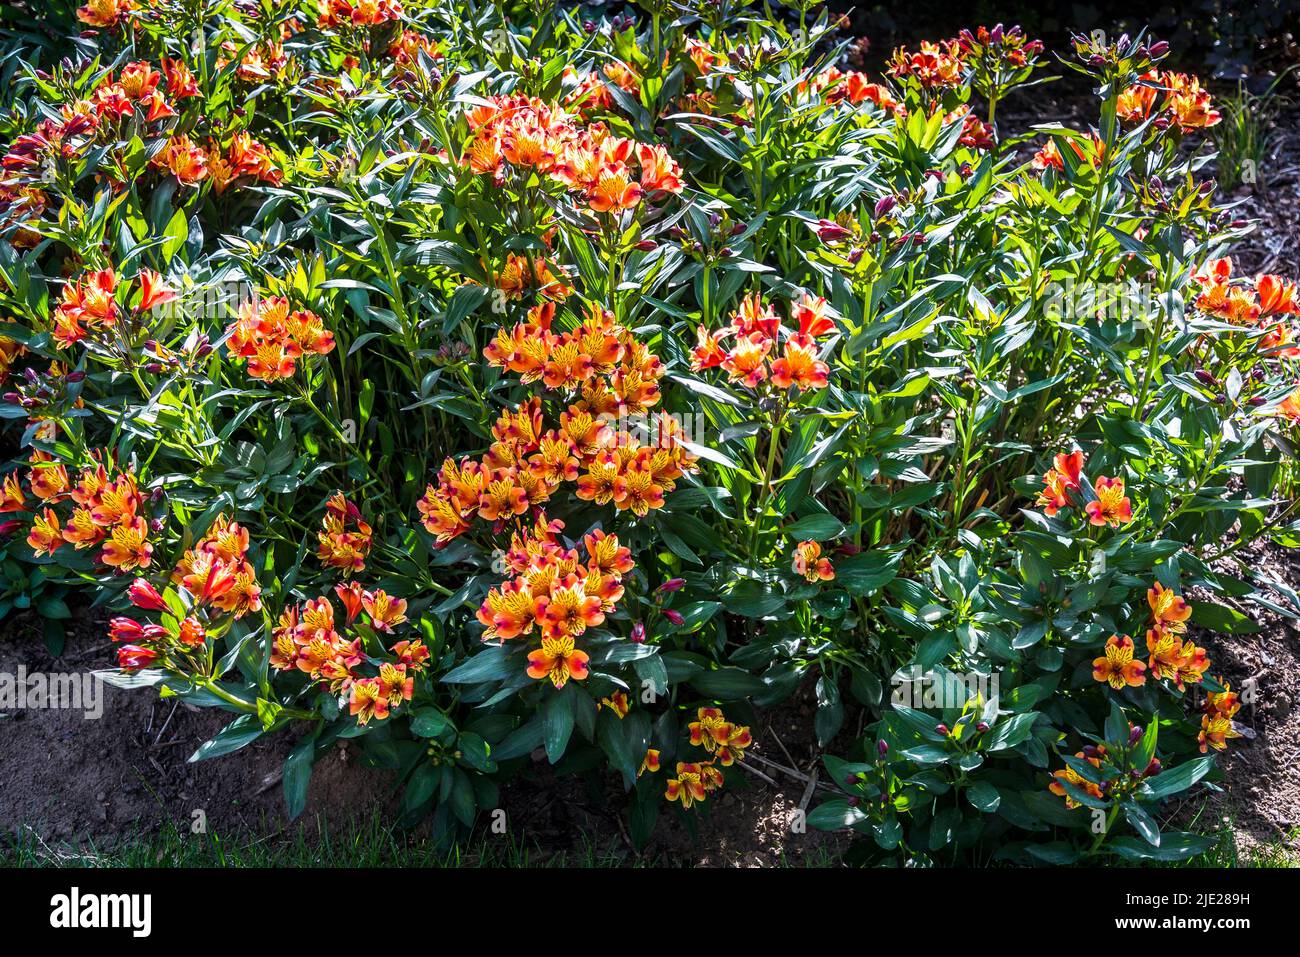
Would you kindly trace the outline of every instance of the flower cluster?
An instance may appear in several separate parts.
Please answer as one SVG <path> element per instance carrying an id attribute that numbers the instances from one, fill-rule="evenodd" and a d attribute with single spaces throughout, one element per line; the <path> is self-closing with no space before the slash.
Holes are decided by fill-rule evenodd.
<path id="1" fill-rule="evenodd" d="M 233 358 L 247 361 L 249 375 L 268 383 L 293 377 L 298 360 L 308 353 L 325 356 L 335 348 L 334 335 L 316 314 L 308 310 L 291 310 L 287 298 L 276 296 L 263 299 L 257 298 L 240 304 L 236 321 L 229 327 L 227 345 Z"/>
<path id="2" fill-rule="evenodd" d="M 582 537 L 585 562 L 577 549 L 566 547 L 559 538 L 564 524 L 539 512 L 532 528 L 519 528 L 512 536 L 510 549 L 504 554 L 506 581 L 490 590 L 476 616 L 484 626 L 483 641 L 502 641 L 529 636 L 536 630 L 540 635 L 541 647 L 529 653 L 527 673 L 534 679 L 548 679 L 559 689 L 570 679 L 583 680 L 587 675 L 588 654 L 576 648 L 576 641 L 588 628 L 601 625 L 623 597 L 623 579 L 634 567 L 630 550 L 619 544 L 617 537 L 597 528 Z"/>
<path id="3" fill-rule="evenodd" d="M 1053 466 L 1043 477 L 1043 490 L 1039 492 L 1035 502 L 1051 518 L 1061 510 L 1075 504 L 1074 497 L 1082 497 L 1084 455 L 1082 450 L 1067 454 L 1058 454 L 1054 457 Z M 1094 497 L 1085 503 L 1085 512 L 1091 525 L 1119 527 L 1132 521 L 1132 506 L 1125 492 L 1125 483 L 1123 478 L 1100 476 L 1095 483 L 1091 483 Z"/>
<path id="4" fill-rule="evenodd" d="M 1045 49 L 1042 41 L 1029 38 L 1018 25 L 1005 29 L 1000 23 L 993 27 L 979 26 L 974 30 L 962 29 L 956 39 L 956 51 L 964 61 L 978 61 L 982 60 L 1003 61 L 1008 65 L 1017 69 L 1032 66 Z"/>
<path id="5" fill-rule="evenodd" d="M 323 29 L 347 27 L 371 27 L 400 18 L 403 11 L 402 4 L 396 0 L 359 0 L 355 3 L 350 0 L 319 0 L 319 10 L 318 25 Z"/>
<path id="6" fill-rule="evenodd" d="M 195 185 L 209 179 L 216 194 L 222 194 L 233 184 L 240 181 L 263 182 L 278 186 L 283 180 L 283 173 L 274 163 L 267 148 L 244 131 L 233 135 L 229 146 L 224 149 L 215 141 L 210 141 L 206 149 L 197 145 L 185 134 L 176 134 L 170 137 L 164 146 L 151 161 L 154 166 L 173 174 L 183 185 Z"/>
<path id="7" fill-rule="evenodd" d="M 124 305 L 128 297 L 120 288 L 121 279 L 112 267 L 86 273 L 81 278 L 65 285 L 60 301 L 52 313 L 52 337 L 61 348 L 68 348 L 89 337 L 97 341 L 112 338 L 119 321 L 125 314 L 137 319 L 154 309 L 175 300 L 177 296 L 156 272 L 148 269 L 141 270 L 135 281 L 140 290 L 138 301 L 132 306 Z"/>
<path id="8" fill-rule="evenodd" d="M 824 298 L 806 295 L 790 305 L 790 321 L 797 325 L 797 333 L 787 330 L 771 306 L 764 303 L 759 293 L 753 293 L 742 301 L 727 327 L 712 331 L 701 325 L 697 330 L 697 344 L 691 351 L 691 368 L 696 371 L 720 366 L 727 373 L 729 380 L 757 391 L 765 382 L 778 389 L 796 388 L 802 392 L 824 388 L 828 385 L 829 366 L 819 358 L 817 339 L 835 330 L 835 325 L 827 314 L 827 304 Z M 725 349 L 723 343 L 730 338 L 731 342 Z"/>
<path id="9" fill-rule="evenodd" d="M 659 380 L 665 371 L 662 362 L 604 310 L 594 306 L 585 320 L 571 332 L 553 333 L 554 303 L 545 303 L 530 310 L 527 322 L 500 331 L 483 353 L 490 365 L 519 373 L 525 383 L 541 381 L 546 388 L 575 396 L 560 417 L 560 428 L 545 428 L 541 398 L 536 396 L 512 410 L 503 412 L 493 429 L 494 442 L 482 460 L 447 461 L 418 504 L 424 527 L 443 545 L 468 530 L 474 517 L 498 523 L 547 502 L 564 481 L 575 481 L 577 497 L 641 515 L 663 505 L 664 494 L 675 487 L 675 480 L 696 467 L 696 460 L 679 441 L 680 425 L 670 417 L 658 417 L 654 445 L 643 445 L 626 430 L 613 429 L 610 424 L 646 413 L 660 401 Z"/>
<path id="10" fill-rule="evenodd" d="M 835 67 L 830 67 L 817 74 L 810 80 L 801 82 L 798 89 L 801 94 L 817 96 L 827 104 L 847 103 L 856 106 L 869 102 L 901 119 L 907 115 L 906 107 L 894 97 L 887 87 L 880 83 L 872 82 L 866 74 L 859 71 L 842 71 Z"/>
<path id="11" fill-rule="evenodd" d="M 327 567 L 341 570 L 346 577 L 365 569 L 365 560 L 371 548 L 372 530 L 355 504 L 347 500 L 342 492 L 338 491 L 333 494 L 326 503 L 326 511 L 318 537 L 318 559 Z"/>
<path id="12" fill-rule="evenodd" d="M 398 641 L 391 650 L 392 659 L 375 659 L 366 654 L 361 636 L 348 639 L 336 629 L 334 606 L 326 595 L 289 607 L 282 612 L 272 636 L 271 666 L 279 671 L 299 671 L 334 695 L 347 695 L 350 712 L 361 725 L 388 717 L 391 710 L 412 698 L 415 677 L 422 673 L 431 654 L 419 639 Z M 335 591 L 345 609 L 344 629 L 353 625 L 364 608 L 374 632 L 390 633 L 406 621 L 407 602 L 379 590 L 368 591 L 355 582 L 337 584 Z M 376 673 L 363 675 L 363 667 Z"/>
<path id="13" fill-rule="evenodd" d="M 66 467 L 53 461 L 51 456 L 38 450 L 31 455 L 28 488 L 39 502 L 40 513 L 34 514 L 27 541 L 37 556 L 52 555 L 66 543 L 78 550 L 99 547 L 98 561 L 120 573 L 150 566 L 154 547 L 149 540 L 152 527 L 134 472 L 98 463 L 82 470 L 75 485 L 71 483 Z M 0 513 L 26 511 L 26 499 L 16 473 L 9 473 L 0 492 Z M 62 520 L 53 505 L 71 500 L 72 512 Z"/>
<path id="14" fill-rule="evenodd" d="M 1065 767 L 1053 773 L 1053 779 L 1049 785 L 1050 792 L 1065 799 L 1066 808 L 1073 809 L 1079 807 L 1081 803 L 1069 791 L 1075 789 L 1099 800 L 1103 797 L 1100 785 L 1089 780 L 1067 764 Z M 1104 744 L 1088 746 L 1075 754 L 1076 758 L 1086 761 L 1095 768 L 1100 769 L 1102 761 L 1108 751 Z"/>
<path id="15" fill-rule="evenodd" d="M 1222 750 L 1226 748 L 1228 739 L 1242 737 L 1241 733 L 1234 725 L 1233 719 L 1241 707 L 1240 697 L 1226 683 L 1222 683 L 1223 691 L 1208 693 L 1204 705 L 1204 712 L 1198 737 L 1198 742 L 1201 753 L 1208 753 L 1208 749 Z"/>
<path id="16" fill-rule="evenodd" d="M 1145 728 L 1130 724 L 1127 742 L 1089 744 L 1074 755 L 1076 766 L 1067 761 L 1065 767 L 1053 773 L 1049 786 L 1049 792 L 1065 799 L 1066 808 L 1073 809 L 1091 801 L 1117 801 L 1132 798 L 1144 780 L 1162 773 L 1162 762 L 1152 755 L 1143 766 L 1132 767 L 1133 751 L 1143 739 Z M 1076 767 L 1086 763 L 1093 770 L 1083 773 Z"/>
<path id="17" fill-rule="evenodd" d="M 893 52 L 888 71 L 891 76 L 897 78 L 915 78 L 925 90 L 960 87 L 965 81 L 966 65 L 963 61 L 963 50 L 961 41 L 954 39 L 939 42 L 922 41 L 918 50 L 913 52 L 901 47 Z"/>
<path id="18" fill-rule="evenodd" d="M 169 613 L 163 624 L 143 623 L 126 616 L 116 616 L 108 623 L 111 641 L 121 644 L 117 651 L 118 667 L 124 671 L 133 672 L 150 667 L 161 660 L 174 672 L 200 674 L 204 672 L 202 661 L 208 640 L 207 630 L 198 618 L 188 614 L 180 619 L 158 591 L 146 580 L 137 577 L 128 589 L 128 598 L 134 606 L 142 610 Z"/>
<path id="19" fill-rule="evenodd" d="M 1151 622 L 1146 634 L 1149 674 L 1156 679 L 1169 679 L 1182 691 L 1188 683 L 1199 683 L 1210 664 L 1206 651 L 1184 637 L 1192 610 L 1191 606 L 1180 596 L 1156 582 L 1148 592 L 1147 597 L 1151 613 Z"/>
<path id="20" fill-rule="evenodd" d="M 86 4 L 77 8 L 76 13 L 78 20 L 92 27 L 111 28 L 128 19 L 139 8 L 134 0 L 89 0 Z"/>
<path id="21" fill-rule="evenodd" d="M 210 605 L 239 619 L 246 614 L 260 611 L 262 607 L 261 594 L 254 567 L 248 559 L 250 539 L 248 530 L 222 513 L 202 538 L 182 555 L 171 576 L 172 583 L 181 585 L 200 605 Z"/>
<path id="22" fill-rule="evenodd" d="M 613 135 L 603 124 L 581 125 L 574 114 L 535 98 L 519 96 L 495 96 L 477 105 L 465 115 L 472 134 L 464 149 L 464 162 L 477 174 L 491 175 L 497 184 L 503 183 L 511 170 L 543 175 L 580 195 L 593 213 L 616 213 L 636 207 L 645 198 L 664 193 L 680 193 L 684 187 L 679 166 L 661 145 L 646 144 Z"/>
<path id="23" fill-rule="evenodd" d="M 665 798 L 669 801 L 680 801 L 684 810 L 705 800 L 708 794 L 721 789 L 723 782 L 723 774 L 719 766 L 728 767 L 743 758 L 745 749 L 753 743 L 749 728 L 729 722 L 719 708 L 706 707 L 697 709 L 697 721 L 689 723 L 690 744 L 703 748 L 711 757 L 706 761 L 676 763 L 676 777 L 666 781 Z M 647 766 L 653 754 L 653 764 L 657 769 L 659 754 L 652 751 L 647 756 Z"/>
<path id="24" fill-rule="evenodd" d="M 1148 677 L 1171 680 L 1181 692 L 1188 683 L 1200 683 L 1210 664 L 1206 651 L 1184 637 L 1192 609 L 1185 599 L 1156 582 L 1148 592 L 1147 598 L 1151 613 L 1151 622 L 1145 636 L 1149 658 L 1145 663 L 1135 657 L 1135 644 L 1129 636 L 1112 635 L 1107 641 L 1103 656 L 1093 661 L 1093 676 L 1096 681 L 1105 682 L 1117 690 L 1145 685 Z"/>
<path id="25" fill-rule="evenodd" d="M 1128 122 L 1142 122 L 1156 114 L 1156 125 L 1162 128 L 1170 126 L 1183 131 L 1211 127 L 1221 122 L 1221 115 L 1214 107 L 1210 94 L 1202 88 L 1197 77 L 1169 71 L 1152 70 L 1143 74 L 1137 83 L 1122 91 L 1117 102 L 1117 116 Z M 1162 101 L 1156 109 L 1157 99 Z"/>

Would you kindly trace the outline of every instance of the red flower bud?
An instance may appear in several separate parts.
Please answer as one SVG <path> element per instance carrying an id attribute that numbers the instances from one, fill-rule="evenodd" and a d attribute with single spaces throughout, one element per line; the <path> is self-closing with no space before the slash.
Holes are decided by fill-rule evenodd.
<path id="1" fill-rule="evenodd" d="M 141 625 L 134 620 L 120 615 L 110 620 L 109 625 L 110 639 L 115 642 L 137 642 L 144 639 L 144 631 Z"/>
<path id="2" fill-rule="evenodd" d="M 157 653 L 150 649 L 134 645 L 126 645 L 118 650 L 118 667 L 125 671 L 136 671 L 148 667 L 157 657 Z"/>
<path id="3" fill-rule="evenodd" d="M 685 619 L 680 613 L 672 609 L 665 609 L 664 612 L 665 617 L 676 626 L 680 626 L 684 624 Z"/>
<path id="4" fill-rule="evenodd" d="M 156 589 L 148 582 L 142 578 L 136 578 L 129 587 L 127 593 L 132 604 L 143 609 L 161 611 L 167 610 L 167 605 Z"/>
<path id="5" fill-rule="evenodd" d="M 645 639 L 645 626 L 643 622 L 637 621 L 633 626 L 630 637 L 634 643 L 644 643 Z"/>
<path id="6" fill-rule="evenodd" d="M 679 577 L 668 580 L 659 587 L 658 592 L 665 593 L 675 592 L 679 590 L 684 586 L 685 582 L 684 578 Z"/>

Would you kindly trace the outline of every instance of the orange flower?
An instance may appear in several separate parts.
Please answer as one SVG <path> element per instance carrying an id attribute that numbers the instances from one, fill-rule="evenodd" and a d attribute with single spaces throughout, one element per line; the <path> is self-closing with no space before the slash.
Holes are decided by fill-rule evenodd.
<path id="1" fill-rule="evenodd" d="M 1186 624 L 1192 613 L 1192 608 L 1185 600 L 1170 589 L 1165 589 L 1160 582 L 1155 582 L 1146 594 L 1156 630 L 1162 632 L 1181 633 L 1186 630 Z"/>
<path id="2" fill-rule="evenodd" d="M 59 520 L 57 515 L 53 509 L 47 507 L 42 514 L 36 515 L 33 519 L 33 524 L 26 541 L 38 558 L 43 554 L 52 556 L 63 543 Z"/>
<path id="3" fill-rule="evenodd" d="M 152 546 L 147 540 L 148 530 L 148 522 L 142 517 L 137 517 L 130 521 L 115 525 L 104 544 L 100 558 L 103 563 L 123 571 L 147 567 L 151 564 Z"/>
<path id="4" fill-rule="evenodd" d="M 141 299 L 136 309 L 141 312 L 149 311 L 159 306 L 164 305 L 177 299 L 177 294 L 168 287 L 160 274 L 150 269 L 142 269 L 138 277 L 141 288 Z"/>
<path id="5" fill-rule="evenodd" d="M 627 481 L 621 474 L 621 464 L 617 454 L 609 450 L 604 450 L 588 461 L 586 473 L 578 479 L 575 493 L 578 498 L 604 505 L 613 502 L 617 504 L 625 500 L 628 493 Z"/>
<path id="6" fill-rule="evenodd" d="M 179 627 L 178 636 L 180 642 L 188 647 L 200 647 L 205 643 L 206 633 L 202 624 L 196 619 L 192 617 L 186 617 Z"/>
<path id="7" fill-rule="evenodd" d="M 413 676 L 407 674 L 406 665 L 385 662 L 380 665 L 378 679 L 380 696 L 386 699 L 390 708 L 398 707 L 404 701 L 409 701 L 413 694 Z"/>
<path id="8" fill-rule="evenodd" d="M 587 188 L 587 199 L 592 211 L 617 213 L 635 206 L 641 199 L 643 192 L 641 185 L 631 179 L 628 168 L 622 164 L 605 164 Z"/>
<path id="9" fill-rule="evenodd" d="M 348 574 L 365 570 L 364 561 L 370 550 L 372 537 L 372 527 L 362 519 L 359 509 L 345 498 L 342 492 L 335 492 L 327 502 L 326 511 L 318 537 L 318 558 L 325 566 L 341 570 Z"/>
<path id="10" fill-rule="evenodd" d="M 352 683 L 349 710 L 350 714 L 357 717 L 358 724 L 364 726 L 372 719 L 384 720 L 389 715 L 389 701 L 377 678 L 365 678 Z"/>
<path id="11" fill-rule="evenodd" d="M 65 496 L 69 487 L 69 478 L 65 465 L 54 463 L 50 454 L 37 450 L 33 453 L 30 463 L 32 467 L 28 475 L 28 485 L 33 495 L 45 502 L 56 501 Z M 8 510 L 0 506 L 0 511 Z"/>
<path id="12" fill-rule="evenodd" d="M 1219 714 L 1213 715 L 1205 714 L 1202 718 L 1201 730 L 1198 735 L 1199 751 L 1206 754 L 1211 747 L 1218 751 L 1226 748 L 1228 739 L 1242 737 L 1241 733 L 1237 731 L 1230 717 Z"/>
<path id="13" fill-rule="evenodd" d="M 652 509 L 662 508 L 665 502 L 664 489 L 657 481 L 654 473 L 644 460 L 633 463 L 623 476 L 624 495 L 620 498 L 615 498 L 616 508 L 620 510 L 630 509 L 638 516 L 644 516 Z"/>
<path id="14" fill-rule="evenodd" d="M 660 769 L 660 752 L 655 749 L 648 749 L 638 770 L 638 779 L 644 772 L 657 773 Z"/>
<path id="15" fill-rule="evenodd" d="M 1066 784 L 1095 798 L 1102 799 L 1102 793 L 1099 785 L 1089 781 L 1068 765 L 1053 773 L 1053 780 L 1049 785 L 1049 792 L 1065 798 L 1066 807 L 1072 809 L 1080 806 L 1080 802 L 1074 799 L 1064 786 Z M 1100 757 L 1088 757 L 1084 751 L 1076 752 L 1075 757 L 1086 760 L 1095 767 L 1100 767 Z M 1098 753 L 1105 754 L 1104 746 L 1098 745 L 1096 749 Z"/>
<path id="16" fill-rule="evenodd" d="M 1102 476 L 1094 486 L 1097 497 L 1094 501 L 1087 502 L 1085 508 L 1091 524 L 1095 526 L 1109 525 L 1113 527 L 1118 527 L 1132 520 L 1130 500 L 1124 495 L 1125 485 L 1123 478 L 1110 478 Z"/>
<path id="17" fill-rule="evenodd" d="M 672 158 L 664 147 L 656 145 L 637 144 L 637 156 L 641 169 L 640 186 L 646 192 L 663 191 L 676 194 L 681 193 L 684 187 L 681 177 L 681 168 Z"/>
<path id="18" fill-rule="evenodd" d="M 783 355 L 771 363 L 771 383 L 778 388 L 788 388 L 795 385 L 800 391 L 825 388 L 828 383 L 829 368 L 826 363 L 818 359 L 811 344 L 805 345 L 792 339 L 786 342 Z"/>
<path id="19" fill-rule="evenodd" d="M 407 620 L 405 614 L 407 606 L 406 600 L 392 597 L 382 590 L 362 594 L 362 603 L 376 631 L 392 634 L 393 629 Z"/>
<path id="20" fill-rule="evenodd" d="M 12 472 L 4 477 L 3 485 L 0 489 L 0 513 L 5 513 L 26 510 L 26 499 L 16 472 Z"/>
<path id="21" fill-rule="evenodd" d="M 136 8 L 135 0 L 89 0 L 85 5 L 76 9 L 77 20 L 94 27 L 110 28 L 127 19 Z"/>
<path id="22" fill-rule="evenodd" d="M 553 638 L 544 638 L 540 649 L 530 652 L 528 656 L 529 665 L 526 670 L 529 677 L 538 680 L 548 677 L 557 689 L 562 688 L 570 678 L 580 681 L 587 677 L 589 656 L 585 652 L 575 649 L 573 638 L 566 636 Z"/>
<path id="23" fill-rule="evenodd" d="M 1296 284 L 1279 276 L 1268 274 L 1257 277 L 1256 285 L 1261 317 L 1276 314 L 1300 314 L 1300 306 L 1296 301 Z"/>
<path id="24" fill-rule="evenodd" d="M 544 602 L 539 602 L 539 623 L 546 638 L 574 638 L 582 634 L 588 628 L 602 624 L 605 618 L 600 597 L 587 594 L 585 584 L 574 576 L 572 580 L 551 589 L 549 597 Z"/>
<path id="25" fill-rule="evenodd" d="M 1117 690 L 1121 690 L 1126 686 L 1140 686 L 1145 683 L 1146 678 L 1145 674 L 1146 666 L 1140 661 L 1134 660 L 1134 645 L 1131 637 L 1112 635 L 1105 645 L 1105 655 L 1094 660 L 1093 674 L 1094 680 L 1107 683 Z"/>
<path id="26" fill-rule="evenodd" d="M 620 719 L 624 718 L 630 711 L 630 706 L 627 693 L 623 691 L 616 691 L 610 697 L 602 698 L 598 708 L 608 708 Z"/>
<path id="27" fill-rule="evenodd" d="M 819 543 L 812 541 L 802 541 L 796 547 L 792 564 L 792 568 L 795 573 L 801 575 L 811 583 L 833 580 L 835 576 L 833 566 L 829 559 L 821 556 L 822 549 Z"/>
<path id="28" fill-rule="evenodd" d="M 1274 413 L 1295 423 L 1300 423 L 1300 388 L 1291 393 L 1274 408 Z"/>
<path id="29" fill-rule="evenodd" d="M 1158 80 L 1158 72 L 1150 71 L 1139 77 L 1139 83 L 1126 88 L 1118 98 L 1116 111 L 1119 118 L 1127 122 L 1139 122 L 1146 119 L 1150 115 L 1159 91 L 1155 84 Z"/>
<path id="30" fill-rule="evenodd" d="M 492 588 L 477 613 L 478 620 L 485 626 L 483 641 L 511 639 L 531 632 L 540 614 L 537 603 L 527 583 L 518 581 L 508 581 L 499 588 Z"/>
<path id="31" fill-rule="evenodd" d="M 680 801 L 684 809 L 688 809 L 695 803 L 705 801 L 706 791 L 702 780 L 703 770 L 700 764 L 678 762 L 676 769 L 676 778 L 668 780 L 665 796 L 668 801 Z"/>
<path id="32" fill-rule="evenodd" d="M 1043 508 L 1045 514 L 1050 517 L 1056 515 L 1060 509 L 1068 507 L 1070 503 L 1069 491 L 1080 491 L 1080 479 L 1085 456 L 1080 450 L 1069 454 L 1057 454 L 1054 458 L 1054 467 L 1044 475 L 1044 488 L 1038 495 L 1035 504 Z"/>
<path id="33" fill-rule="evenodd" d="M 345 608 L 345 624 L 350 625 L 356 618 L 363 606 L 363 598 L 365 591 L 358 581 L 340 582 L 335 587 L 335 592 Z"/>
<path id="34" fill-rule="evenodd" d="M 193 185 L 208 177 L 208 154 L 201 148 L 195 145 L 183 134 L 176 134 L 171 137 L 162 151 L 155 155 L 151 161 L 152 165 L 166 170 L 172 174 L 184 185 Z"/>

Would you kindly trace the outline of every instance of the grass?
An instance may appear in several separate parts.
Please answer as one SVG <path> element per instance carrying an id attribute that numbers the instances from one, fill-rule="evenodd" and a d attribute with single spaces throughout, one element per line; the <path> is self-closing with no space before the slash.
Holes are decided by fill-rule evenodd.
<path id="1" fill-rule="evenodd" d="M 0 837 L 0 866 L 125 868 L 148 867 L 397 867 L 456 868 L 616 867 L 650 863 L 630 861 L 627 855 L 600 848 L 584 834 L 580 852 L 548 851 L 508 835 L 481 837 L 467 845 L 448 848 L 382 822 L 377 815 L 332 828 L 317 820 L 315 828 L 300 823 L 295 830 L 260 839 L 224 838 L 217 833 L 193 834 L 172 825 L 154 834 L 131 836 L 106 849 L 90 845 L 81 850 L 50 847 L 30 828 Z"/>
<path id="2" fill-rule="evenodd" d="M 1273 124 L 1284 100 L 1276 91 L 1280 83 L 1291 73 L 1289 69 L 1274 80 L 1263 94 L 1254 94 L 1248 91 L 1244 82 L 1240 82 L 1235 92 L 1221 99 L 1222 122 L 1210 131 L 1218 152 L 1218 181 L 1228 192 L 1245 183 L 1265 192 L 1267 181 L 1262 169 L 1269 160 L 1280 135 Z"/>
<path id="3" fill-rule="evenodd" d="M 31 827 L 0 836 L 0 867 L 146 868 L 151 867 L 291 868 L 317 867 L 498 868 L 601 868 L 690 866 L 691 862 L 662 854 L 635 857 L 621 844 L 601 846 L 593 835 L 582 834 L 579 850 L 548 850 L 536 843 L 506 835 L 481 835 L 462 846 L 445 847 L 418 835 L 383 822 L 377 815 L 332 828 L 319 819 L 314 826 L 299 824 L 295 830 L 258 839 L 231 839 L 215 834 L 192 834 L 173 825 L 155 833 L 126 838 L 110 848 L 90 845 L 80 850 L 50 847 Z M 799 864 L 783 861 L 781 867 L 834 867 L 840 863 L 827 851 Z"/>

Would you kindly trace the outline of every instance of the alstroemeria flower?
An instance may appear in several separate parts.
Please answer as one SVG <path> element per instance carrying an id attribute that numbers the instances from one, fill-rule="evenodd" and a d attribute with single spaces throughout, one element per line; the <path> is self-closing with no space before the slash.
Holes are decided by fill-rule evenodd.
<path id="1" fill-rule="evenodd" d="M 792 566 L 794 572 L 801 575 L 810 583 L 833 580 L 835 576 L 834 569 L 828 557 L 822 557 L 822 549 L 819 543 L 812 541 L 803 541 L 796 546 Z"/>
<path id="2" fill-rule="evenodd" d="M 1107 683 L 1116 690 L 1121 690 L 1127 686 L 1142 686 L 1146 679 L 1145 673 L 1146 667 L 1142 662 L 1134 659 L 1134 643 L 1129 636 L 1112 635 L 1106 643 L 1104 656 L 1095 659 L 1093 663 L 1093 674 L 1094 680 Z"/>
<path id="3" fill-rule="evenodd" d="M 1102 476 L 1094 486 L 1097 497 L 1094 501 L 1088 502 L 1085 507 L 1090 523 L 1095 526 L 1109 525 L 1115 528 L 1132 521 L 1131 501 L 1125 496 L 1125 484 L 1123 478 L 1110 478 Z"/>
<path id="4" fill-rule="evenodd" d="M 587 677 L 589 656 L 585 652 L 575 649 L 573 638 L 566 636 L 555 638 L 543 638 L 542 647 L 529 653 L 528 658 L 529 664 L 526 670 L 527 675 L 537 681 L 548 677 L 557 689 L 563 688 L 569 679 L 581 681 Z"/>

